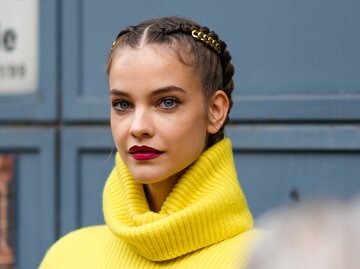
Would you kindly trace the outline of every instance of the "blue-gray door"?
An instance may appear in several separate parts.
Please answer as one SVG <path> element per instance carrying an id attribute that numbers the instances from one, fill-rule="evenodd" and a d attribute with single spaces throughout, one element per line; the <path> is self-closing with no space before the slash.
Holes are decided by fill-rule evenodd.
<path id="1" fill-rule="evenodd" d="M 16 158 L 16 239 L 15 248 L 17 268 L 36 268 L 47 248 L 60 236 L 79 227 L 102 223 L 101 200 L 102 187 L 113 164 L 114 148 L 108 122 L 109 105 L 105 72 L 106 57 L 113 39 L 122 27 L 156 16 L 178 15 L 192 18 L 216 31 L 228 44 L 236 68 L 234 102 L 227 134 L 232 139 L 239 180 L 246 194 L 251 210 L 256 217 L 273 207 L 311 198 L 328 197 L 347 199 L 360 192 L 360 50 L 360 4 L 354 0 L 331 0 L 217 1 L 120 1 L 40 0 L 40 83 L 38 91 L 30 96 L 0 95 L 0 154 L 13 154 Z"/>

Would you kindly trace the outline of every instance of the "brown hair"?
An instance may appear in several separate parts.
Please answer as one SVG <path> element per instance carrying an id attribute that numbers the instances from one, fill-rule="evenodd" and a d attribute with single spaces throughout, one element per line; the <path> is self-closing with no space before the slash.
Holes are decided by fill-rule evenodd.
<path id="1" fill-rule="evenodd" d="M 197 74 L 202 84 L 206 104 L 217 90 L 223 90 L 229 99 L 230 105 L 227 117 L 223 125 L 216 134 L 210 134 L 208 138 L 208 146 L 213 145 L 224 137 L 224 126 L 229 122 L 229 113 L 233 103 L 231 96 L 234 86 L 232 78 L 234 73 L 234 66 L 230 63 L 231 57 L 224 42 L 220 40 L 215 32 L 211 31 L 206 27 L 202 27 L 194 21 L 188 19 L 177 17 L 167 17 L 163 18 L 155 19 L 145 21 L 135 26 L 129 26 L 120 32 L 114 42 L 108 57 L 107 66 L 107 74 L 109 74 L 112 62 L 118 50 L 123 47 L 137 48 L 145 42 L 147 44 L 159 44 L 167 47 L 173 49 L 182 63 L 192 67 Z M 207 43 L 197 39 L 192 36 L 192 30 L 196 30 L 207 35 L 207 37 L 220 44 L 220 52 L 215 50 L 212 46 Z"/>

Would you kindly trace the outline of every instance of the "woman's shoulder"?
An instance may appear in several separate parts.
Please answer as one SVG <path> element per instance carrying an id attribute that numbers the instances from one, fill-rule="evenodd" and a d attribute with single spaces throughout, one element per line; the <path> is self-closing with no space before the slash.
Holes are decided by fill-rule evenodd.
<path id="1" fill-rule="evenodd" d="M 228 244 L 232 244 L 234 247 L 235 252 L 236 252 L 241 256 L 242 252 L 246 257 L 248 255 L 247 254 L 263 235 L 263 231 L 257 228 L 253 228 L 239 234 L 232 238 L 231 238 L 227 240 L 231 242 Z"/>
<path id="2" fill-rule="evenodd" d="M 104 225 L 100 225 L 98 226 L 91 226 L 72 231 L 60 238 L 50 249 L 55 248 L 61 248 L 66 246 L 68 248 L 72 246 L 73 245 L 83 244 L 84 241 L 101 239 L 101 235 L 105 235 L 109 232 L 108 228 Z"/>
<path id="3" fill-rule="evenodd" d="M 246 241 L 253 242 L 257 240 L 262 236 L 263 232 L 264 231 L 255 227 L 241 233 L 234 237 L 234 240 L 242 241 Z"/>
<path id="4" fill-rule="evenodd" d="M 191 264 L 201 261 L 201 268 L 245 268 L 249 252 L 254 243 L 260 238 L 262 233 L 259 229 L 254 228 L 242 232 L 232 237 L 219 242 L 195 252 L 189 254 L 188 257 L 184 257 L 184 266 L 188 263 L 191 268 Z"/>
<path id="5" fill-rule="evenodd" d="M 263 231 L 257 228 L 253 228 L 249 230 L 238 235 L 231 239 L 234 241 L 234 251 L 236 263 L 237 264 L 236 268 L 245 268 L 250 254 L 252 249 L 258 241 L 263 235 Z"/>
<path id="6" fill-rule="evenodd" d="M 105 225 L 99 226 L 92 226 L 84 228 L 79 229 L 71 232 L 62 237 L 50 247 L 45 256 L 40 266 L 41 269 L 47 268 L 74 268 L 69 265 L 69 267 L 66 267 L 66 263 L 70 262 L 78 257 L 83 256 L 84 253 L 89 253 L 99 245 L 111 237 L 111 233 Z"/>

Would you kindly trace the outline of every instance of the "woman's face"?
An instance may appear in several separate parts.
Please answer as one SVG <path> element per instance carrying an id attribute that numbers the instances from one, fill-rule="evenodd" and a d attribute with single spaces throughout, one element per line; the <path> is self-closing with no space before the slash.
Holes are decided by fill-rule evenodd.
<path id="1" fill-rule="evenodd" d="M 180 177 L 182 171 L 195 161 L 205 148 L 209 124 L 207 118 L 203 92 L 199 80 L 190 67 L 183 65 L 171 50 L 159 45 L 146 45 L 138 49 L 124 48 L 113 60 L 109 76 L 109 82 L 111 105 L 111 124 L 112 134 L 118 151 L 123 161 L 136 180 L 146 185 Z"/>

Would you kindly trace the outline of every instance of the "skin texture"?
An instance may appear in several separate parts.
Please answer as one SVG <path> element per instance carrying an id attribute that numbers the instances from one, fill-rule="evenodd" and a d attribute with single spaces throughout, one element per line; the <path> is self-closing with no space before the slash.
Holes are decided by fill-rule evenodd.
<path id="1" fill-rule="evenodd" d="M 138 48 L 122 48 L 113 61 L 109 74 L 109 81 L 111 108 L 111 130 L 118 151 L 126 166 L 137 181 L 144 184 L 150 209 L 157 212 L 185 169 L 195 161 L 205 149 L 208 133 L 214 133 L 220 128 L 225 119 L 228 106 L 228 99 L 222 91 L 217 91 L 209 103 L 209 107 L 205 107 L 205 103 L 201 83 L 191 68 L 182 64 L 170 49 L 157 45 L 145 45 Z M 157 158 L 146 160 L 136 160 L 129 150 L 134 145 L 141 146 L 145 145 L 157 150 L 161 153 Z"/>

